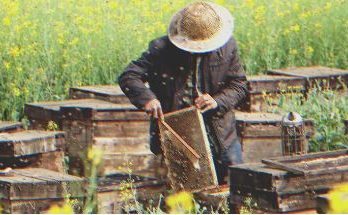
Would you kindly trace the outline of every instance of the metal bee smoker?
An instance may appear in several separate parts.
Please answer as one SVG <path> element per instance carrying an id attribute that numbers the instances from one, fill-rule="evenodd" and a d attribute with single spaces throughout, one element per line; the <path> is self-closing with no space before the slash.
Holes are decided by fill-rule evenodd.
<path id="1" fill-rule="evenodd" d="M 281 125 L 282 149 L 283 156 L 292 155 L 306 154 L 308 150 L 308 146 L 305 135 L 305 129 L 304 122 L 302 118 L 299 114 L 294 112 L 290 112 L 290 113 L 283 117 Z"/>

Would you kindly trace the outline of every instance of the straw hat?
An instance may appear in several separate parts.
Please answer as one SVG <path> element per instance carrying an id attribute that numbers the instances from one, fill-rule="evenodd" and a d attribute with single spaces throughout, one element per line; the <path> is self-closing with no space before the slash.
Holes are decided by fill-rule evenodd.
<path id="1" fill-rule="evenodd" d="M 190 4 L 186 7 L 174 15 L 169 26 L 168 33 L 169 39 L 174 45 L 183 50 L 194 53 L 203 53 L 215 50 L 223 46 L 229 40 L 232 35 L 234 27 L 234 21 L 232 16 L 226 8 L 210 2 L 200 1 Z"/>

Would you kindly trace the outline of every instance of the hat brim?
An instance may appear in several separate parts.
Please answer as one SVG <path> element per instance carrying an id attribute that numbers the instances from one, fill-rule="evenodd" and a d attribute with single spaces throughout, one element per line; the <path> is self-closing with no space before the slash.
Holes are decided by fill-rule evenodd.
<path id="1" fill-rule="evenodd" d="M 234 20 L 230 12 L 225 8 L 219 5 L 208 2 L 216 9 L 217 13 L 221 18 L 222 22 L 222 26 L 219 32 L 216 33 L 212 38 L 204 40 L 192 40 L 184 36 L 179 34 L 177 28 L 182 18 L 181 13 L 182 15 L 183 9 L 174 15 L 169 26 L 168 31 L 168 36 L 171 42 L 180 49 L 193 53 L 204 53 L 213 51 L 221 47 L 226 44 L 231 37 L 233 33 L 234 27 Z"/>

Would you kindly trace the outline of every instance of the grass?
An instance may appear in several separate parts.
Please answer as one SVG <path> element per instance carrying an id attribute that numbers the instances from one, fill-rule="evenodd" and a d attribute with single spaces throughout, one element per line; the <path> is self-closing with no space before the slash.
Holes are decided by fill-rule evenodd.
<path id="1" fill-rule="evenodd" d="M 61 0 L 1 0 L 0 8 L 0 120 L 18 120 L 23 118 L 23 103 L 41 100 L 58 100 L 66 98 L 69 87 L 90 84 L 113 84 L 116 77 L 129 62 L 145 50 L 150 40 L 166 33 L 167 26 L 173 13 L 191 1 L 187 0 L 106 0 L 83 0 L 79 1 Z M 313 65 L 317 64 L 341 68 L 348 68 L 348 12 L 348 0 L 309 0 L 305 1 L 297 0 L 286 1 L 274 0 L 215 0 L 226 7 L 234 14 L 236 22 L 235 36 L 240 46 L 240 52 L 248 74 L 260 73 L 266 69 L 293 66 Z"/>

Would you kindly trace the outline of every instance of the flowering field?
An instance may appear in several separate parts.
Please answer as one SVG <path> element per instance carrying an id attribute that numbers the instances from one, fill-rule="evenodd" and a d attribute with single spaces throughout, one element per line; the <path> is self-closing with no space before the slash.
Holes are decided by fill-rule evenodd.
<path id="1" fill-rule="evenodd" d="M 66 95 L 70 86 L 94 84 L 114 83 L 115 78 L 131 59 L 135 58 L 144 50 L 151 39 L 166 33 L 166 28 L 173 13 L 190 1 L 184 0 L 65 0 L 0 0 L 0 119 L 18 119 L 22 117 L 24 103 L 38 100 L 63 99 Z M 239 44 L 243 61 L 249 74 L 260 73 L 268 68 L 319 64 L 333 67 L 348 68 L 348 0 L 293 0 L 289 1 L 273 0 L 217 0 L 216 2 L 229 8 L 237 20 L 235 36 Z"/>

